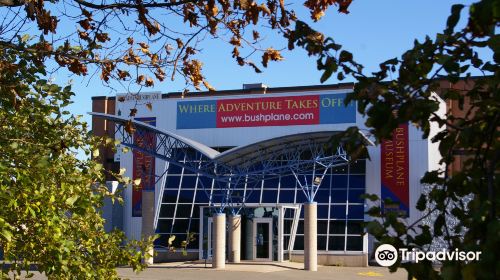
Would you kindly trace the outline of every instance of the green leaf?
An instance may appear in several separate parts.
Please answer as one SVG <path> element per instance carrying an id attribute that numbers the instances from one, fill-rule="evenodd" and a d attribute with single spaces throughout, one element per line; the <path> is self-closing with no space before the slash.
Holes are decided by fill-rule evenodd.
<path id="1" fill-rule="evenodd" d="M 66 200 L 65 202 L 66 204 L 71 206 L 78 200 L 79 196 L 78 195 L 74 195 L 72 196 L 67 199 Z"/>
<path id="2" fill-rule="evenodd" d="M 416 204 L 416 208 L 417 210 L 424 211 L 426 208 L 427 204 L 427 200 L 425 195 L 421 195 Z"/>
<path id="3" fill-rule="evenodd" d="M 339 56 L 339 63 L 350 62 L 352 62 L 353 57 L 352 53 L 349 52 L 345 50 L 342 50 Z"/>
<path id="4" fill-rule="evenodd" d="M 445 31 L 446 34 L 451 34 L 453 31 L 460 18 L 460 13 L 461 11 L 464 7 L 464 5 L 460 4 L 456 4 L 452 6 L 451 10 L 451 14 L 448 18 L 447 23 L 447 27 Z"/>
<path id="5" fill-rule="evenodd" d="M 4 237 L 7 242 L 11 242 L 12 238 L 12 236 L 13 236 L 11 231 L 5 228 L 4 228 L 0 230 L 0 234 Z"/>

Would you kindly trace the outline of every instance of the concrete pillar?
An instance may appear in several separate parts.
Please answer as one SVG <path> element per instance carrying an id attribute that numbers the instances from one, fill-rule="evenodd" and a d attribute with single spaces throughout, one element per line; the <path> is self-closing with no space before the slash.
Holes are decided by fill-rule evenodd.
<path id="1" fill-rule="evenodd" d="M 142 236 L 146 238 L 155 235 L 154 226 L 154 206 L 155 198 L 154 191 L 148 191 L 142 190 L 142 221 L 141 232 Z M 152 247 L 147 250 L 150 256 L 144 259 L 143 261 L 145 264 L 152 265 L 153 263 L 153 257 L 154 251 Z"/>
<path id="2" fill-rule="evenodd" d="M 304 270 L 311 271 L 317 271 L 317 202 L 311 202 L 309 203 L 304 203 L 304 266 Z"/>
<path id="3" fill-rule="evenodd" d="M 240 253 L 241 247 L 241 216 L 239 215 L 235 215 L 230 217 L 229 228 L 230 232 L 229 239 L 229 261 L 235 263 L 240 263 L 241 257 L 241 251 Z"/>
<path id="4" fill-rule="evenodd" d="M 213 217 L 213 228 L 214 226 L 213 235 L 213 250 L 212 263 L 212 267 L 216 269 L 225 269 L 226 241 L 226 218 L 225 213 L 216 213 Z"/>
<path id="5" fill-rule="evenodd" d="M 244 243 L 245 252 L 244 259 L 247 260 L 252 260 L 253 258 L 253 222 L 247 217 L 246 216 L 244 220 L 245 226 L 244 235 L 245 245 Z"/>

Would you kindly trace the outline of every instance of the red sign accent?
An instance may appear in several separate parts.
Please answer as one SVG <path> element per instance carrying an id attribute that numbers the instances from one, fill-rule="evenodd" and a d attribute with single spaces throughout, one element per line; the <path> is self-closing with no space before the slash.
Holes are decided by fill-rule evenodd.
<path id="1" fill-rule="evenodd" d="M 386 140 L 381 143 L 381 196 L 383 200 L 388 199 L 388 198 L 395 203 L 384 205 L 384 211 L 401 211 L 405 216 L 409 215 L 409 151 L 408 124 L 403 124 L 394 130 L 392 140 Z"/>
<path id="2" fill-rule="evenodd" d="M 132 217 L 142 217 L 142 191 L 154 191 L 155 179 L 155 157 L 143 153 L 134 149 L 133 152 L 133 180 L 141 179 L 139 186 L 133 186 L 132 193 Z M 156 145 L 155 136 L 151 133 L 147 133 L 141 137 L 134 136 L 134 144 L 141 148 L 154 148 Z M 141 121 L 154 126 L 156 123 L 155 118 L 136 118 L 136 120 Z"/>
<path id="3" fill-rule="evenodd" d="M 318 94 L 311 96 L 277 97 L 261 98 L 254 98 L 223 100 L 217 100 L 217 113 L 216 126 L 221 128 L 228 127 L 245 127 L 268 126 L 302 125 L 311 124 L 319 124 L 320 119 L 319 117 L 320 107 Z"/>

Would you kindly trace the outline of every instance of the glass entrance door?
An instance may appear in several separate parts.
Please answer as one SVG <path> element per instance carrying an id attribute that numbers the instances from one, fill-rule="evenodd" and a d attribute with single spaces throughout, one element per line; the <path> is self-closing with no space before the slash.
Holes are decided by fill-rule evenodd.
<path id="1" fill-rule="evenodd" d="M 272 218 L 254 218 L 253 225 L 253 240 L 254 244 L 253 249 L 254 247 L 253 254 L 254 260 L 259 260 L 272 261 Z"/>
<path id="2" fill-rule="evenodd" d="M 212 251 L 213 239 L 212 241 L 213 233 L 213 220 L 212 218 L 208 218 L 207 230 L 208 234 L 207 239 L 207 252 L 206 259 L 210 260 L 211 258 L 212 260 Z"/>

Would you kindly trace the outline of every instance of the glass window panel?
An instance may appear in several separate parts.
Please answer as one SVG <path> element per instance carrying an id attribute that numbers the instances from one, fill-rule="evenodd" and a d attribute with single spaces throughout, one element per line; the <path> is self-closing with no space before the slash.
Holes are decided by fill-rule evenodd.
<path id="1" fill-rule="evenodd" d="M 176 189 L 179 187 L 180 177 L 181 176 L 173 175 L 168 175 L 166 181 L 165 189 Z"/>
<path id="2" fill-rule="evenodd" d="M 326 204 L 318 204 L 317 207 L 317 218 L 322 219 L 328 219 L 328 210 L 329 206 Z"/>
<path id="3" fill-rule="evenodd" d="M 296 180 L 294 176 L 283 176 L 285 177 L 281 177 L 281 183 L 280 181 L 281 188 L 294 188 L 296 185 Z"/>
<path id="4" fill-rule="evenodd" d="M 347 190 L 343 189 L 333 189 L 332 192 L 332 202 L 335 203 L 346 203 L 347 199 Z"/>
<path id="5" fill-rule="evenodd" d="M 353 163 L 351 163 L 350 169 L 350 173 L 353 174 L 365 174 L 366 170 L 366 162 L 363 158 L 362 160 L 357 160 Z"/>
<path id="6" fill-rule="evenodd" d="M 182 168 L 174 164 L 169 164 L 168 174 L 170 175 L 173 174 L 181 174 Z"/>
<path id="7" fill-rule="evenodd" d="M 331 220 L 330 223 L 330 234 L 345 234 L 345 229 L 346 223 L 345 221 L 337 220 Z"/>
<path id="8" fill-rule="evenodd" d="M 304 222 L 301 218 L 301 220 L 299 220 L 297 228 L 297 232 L 295 233 L 300 234 L 304 234 Z"/>
<path id="9" fill-rule="evenodd" d="M 317 223 L 317 234 L 327 234 L 327 229 L 328 221 L 326 220 L 318 220 Z"/>
<path id="10" fill-rule="evenodd" d="M 333 205 L 331 211 L 331 217 L 335 219 L 345 219 L 346 217 L 346 206 L 344 205 Z"/>
<path id="11" fill-rule="evenodd" d="M 333 173 L 336 174 L 346 174 L 347 172 L 347 165 L 342 165 L 344 166 L 340 166 L 332 168 Z"/>
<path id="12" fill-rule="evenodd" d="M 195 188 L 196 184 L 196 180 L 197 176 L 188 176 L 184 175 L 182 181 L 182 188 Z"/>
<path id="13" fill-rule="evenodd" d="M 295 190 L 293 189 L 281 189 L 280 191 L 279 198 L 279 202 L 282 203 L 294 203 Z"/>
<path id="14" fill-rule="evenodd" d="M 278 190 L 273 190 L 265 189 L 263 190 L 262 203 L 275 203 L 277 202 L 277 198 Z"/>
<path id="15" fill-rule="evenodd" d="M 278 188 L 279 180 L 279 178 L 273 178 L 271 179 L 265 179 L 264 182 L 264 188 Z"/>
<path id="16" fill-rule="evenodd" d="M 349 188 L 360 188 L 364 189 L 365 187 L 365 175 L 350 175 L 349 182 Z"/>
<path id="17" fill-rule="evenodd" d="M 350 234 L 362 234 L 363 232 L 363 222 L 361 221 L 347 221 L 347 233 Z"/>
<path id="18" fill-rule="evenodd" d="M 195 202 L 198 203 L 208 203 L 209 199 L 208 197 L 209 193 L 209 191 L 206 192 L 203 188 L 198 188 L 196 192 L 196 198 Z"/>
<path id="19" fill-rule="evenodd" d="M 181 203 L 192 203 L 194 195 L 194 190 L 187 190 L 181 189 L 179 196 L 179 198 L 178 202 Z"/>
<path id="20" fill-rule="evenodd" d="M 329 239 L 328 250 L 333 251 L 344 251 L 344 243 L 345 241 L 344 236 L 329 236 Z"/>
<path id="21" fill-rule="evenodd" d="M 362 196 L 361 195 L 365 194 L 365 190 L 363 188 L 362 190 L 358 189 L 350 189 L 349 192 L 349 202 L 354 203 L 364 203 L 364 199 L 360 197 Z"/>
<path id="22" fill-rule="evenodd" d="M 296 199 L 296 203 L 303 203 L 308 201 L 308 200 L 305 195 L 302 189 L 299 187 L 297 190 Z"/>
<path id="23" fill-rule="evenodd" d="M 199 178 L 198 187 L 199 188 L 203 189 L 204 187 L 209 192 L 212 186 L 213 179 L 202 176 Z"/>
<path id="24" fill-rule="evenodd" d="M 189 232 L 191 233 L 195 233 L 199 232 L 199 219 L 196 219 L 192 218 L 191 220 Z"/>
<path id="25" fill-rule="evenodd" d="M 292 223 L 293 225 L 293 220 L 288 219 L 284 219 L 283 222 L 284 235 L 285 234 L 289 234 L 291 233 Z"/>
<path id="26" fill-rule="evenodd" d="M 315 197 L 315 201 L 322 203 L 328 203 L 329 201 L 330 191 L 327 187 L 321 186 L 318 190 Z"/>
<path id="27" fill-rule="evenodd" d="M 349 204 L 349 211 L 348 218 L 351 219 L 363 219 L 364 217 L 364 205 L 355 205 Z"/>
<path id="28" fill-rule="evenodd" d="M 260 189 L 256 189 L 253 191 L 247 192 L 246 201 L 246 203 L 260 203 Z"/>
<path id="29" fill-rule="evenodd" d="M 347 243 L 346 250 L 349 251 L 362 251 L 363 249 L 363 238 L 360 236 L 347 236 Z"/>
<path id="30" fill-rule="evenodd" d="M 162 203 L 175 203 L 177 198 L 178 191 L 176 188 L 175 190 L 171 189 L 167 189 L 166 191 L 165 189 L 163 196 Z"/>
<path id="31" fill-rule="evenodd" d="M 332 182 L 332 189 L 339 189 L 339 188 L 343 189 L 347 188 L 347 175 L 340 175 L 336 174 L 331 177 L 333 177 Z"/>
<path id="32" fill-rule="evenodd" d="M 159 217 L 163 217 L 165 218 L 169 217 L 173 217 L 175 208 L 175 204 L 162 204 L 160 210 Z"/>
<path id="33" fill-rule="evenodd" d="M 327 236 L 317 236 L 317 250 L 326 250 L 326 246 Z"/>
<path id="34" fill-rule="evenodd" d="M 294 248 L 292 249 L 297 250 L 304 250 L 304 236 L 302 235 L 296 235 L 294 244 Z"/>
<path id="35" fill-rule="evenodd" d="M 193 210 L 193 214 L 191 218 L 199 218 L 200 214 L 200 209 L 198 205 L 195 205 L 194 209 Z"/>
<path id="36" fill-rule="evenodd" d="M 283 250 L 286 250 L 284 251 L 288 250 L 289 240 L 290 242 L 290 236 L 286 235 L 283 238 Z"/>
<path id="37" fill-rule="evenodd" d="M 193 204 L 179 204 L 177 205 L 176 218 L 189 218 L 190 216 L 192 205 Z"/>
<path id="38" fill-rule="evenodd" d="M 175 233 L 186 233 L 188 230 L 189 219 L 176 219 L 173 225 L 173 228 L 172 232 Z M 176 238 L 177 240 L 177 237 Z"/>
<path id="39" fill-rule="evenodd" d="M 172 224 L 172 219 L 159 219 L 158 222 L 157 228 L 156 232 L 161 233 L 170 233 Z"/>

